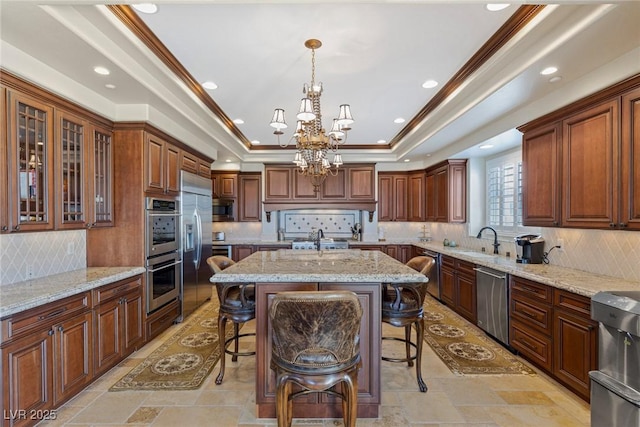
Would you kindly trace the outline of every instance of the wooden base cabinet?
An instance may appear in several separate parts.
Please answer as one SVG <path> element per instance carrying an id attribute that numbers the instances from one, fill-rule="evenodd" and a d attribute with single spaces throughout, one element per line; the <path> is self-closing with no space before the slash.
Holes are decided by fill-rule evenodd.
<path id="1" fill-rule="evenodd" d="M 441 271 L 440 275 L 441 297 L 442 301 L 458 313 L 474 324 L 477 323 L 476 293 L 474 264 L 447 256 L 442 255 L 441 261 Z"/>
<path id="2" fill-rule="evenodd" d="M 76 394 L 94 379 L 93 362 L 91 297 L 89 293 L 84 293 L 23 312 L 2 320 L 1 325 L 2 343 L 0 349 L 2 368 L 2 426 L 22 426 L 32 425 L 52 415 L 51 409 L 55 408 Z"/>
<path id="3" fill-rule="evenodd" d="M 597 323 L 590 319 L 590 299 L 586 297 L 511 275 L 510 324 L 510 345 L 525 358 L 544 370 L 583 399 L 589 402 L 590 394 L 590 380 L 587 372 L 597 369 Z"/>

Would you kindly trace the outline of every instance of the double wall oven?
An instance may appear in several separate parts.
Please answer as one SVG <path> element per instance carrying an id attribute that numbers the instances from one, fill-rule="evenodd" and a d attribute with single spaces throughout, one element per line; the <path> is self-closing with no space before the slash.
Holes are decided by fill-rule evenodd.
<path id="1" fill-rule="evenodd" d="M 180 227 L 180 200 L 155 198 L 146 198 L 146 207 L 145 212 L 146 220 L 145 241 L 147 298 L 146 305 L 147 313 L 151 313 L 175 299 L 179 298 L 181 282 Z"/>

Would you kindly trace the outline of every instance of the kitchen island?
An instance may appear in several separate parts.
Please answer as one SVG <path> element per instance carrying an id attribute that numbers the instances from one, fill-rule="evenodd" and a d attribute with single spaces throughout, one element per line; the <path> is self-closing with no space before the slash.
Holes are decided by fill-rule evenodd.
<path id="1" fill-rule="evenodd" d="M 363 310 L 360 335 L 360 351 L 363 364 L 358 377 L 358 418 L 378 418 L 381 397 L 380 384 L 381 328 L 381 284 L 389 282 L 404 283 L 426 282 L 426 277 L 389 256 L 378 251 L 342 250 L 285 250 L 257 252 L 211 278 L 211 282 L 243 282 L 256 284 L 256 401 L 258 418 L 275 418 L 275 376 L 270 368 L 271 350 L 271 330 L 268 317 L 269 304 L 274 294 L 285 291 L 349 290 L 358 294 Z M 313 394 L 296 400 L 294 404 L 294 417 L 315 418 L 341 418 L 340 400 L 331 396 Z"/>

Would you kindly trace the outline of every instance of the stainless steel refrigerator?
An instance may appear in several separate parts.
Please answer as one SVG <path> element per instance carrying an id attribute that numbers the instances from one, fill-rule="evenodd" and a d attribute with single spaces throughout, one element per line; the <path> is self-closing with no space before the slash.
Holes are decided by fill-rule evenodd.
<path id="1" fill-rule="evenodd" d="M 182 241 L 182 284 L 181 289 L 182 311 L 183 320 L 204 302 L 212 297 L 212 284 L 209 280 L 211 274 L 206 261 L 212 254 L 212 180 L 195 174 L 181 171 L 181 191 L 180 196 L 182 212 L 181 219 Z"/>

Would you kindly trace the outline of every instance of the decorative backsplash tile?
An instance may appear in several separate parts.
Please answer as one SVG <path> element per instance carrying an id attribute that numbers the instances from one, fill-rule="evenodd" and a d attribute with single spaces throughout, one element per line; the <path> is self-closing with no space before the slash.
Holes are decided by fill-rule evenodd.
<path id="1" fill-rule="evenodd" d="M 545 251 L 549 252 L 549 259 L 551 264 L 634 281 L 640 281 L 640 232 L 578 229 L 558 228 L 542 228 L 541 234 L 545 241 Z M 431 234 L 433 241 L 441 241 L 445 238 L 456 241 L 456 245 L 480 251 L 483 246 L 488 251 L 492 250 L 491 243 L 492 232 L 483 239 L 477 239 L 474 235 L 469 236 L 467 224 L 455 224 L 429 223 Z M 414 239 L 419 235 L 418 229 L 423 223 L 406 223 L 384 222 L 378 225 L 383 227 L 388 240 L 391 235 L 393 240 Z M 500 253 L 504 254 L 509 250 L 513 258 L 516 254 L 516 247 L 513 239 L 501 239 L 499 233 Z M 555 250 L 549 251 L 559 239 L 564 239 L 564 251 Z"/>
<path id="2" fill-rule="evenodd" d="M 78 269 L 86 268 L 86 230 L 71 230 L 69 231 L 62 231 L 27 233 L 0 235 L 0 285 L 12 283 Z"/>
<path id="3" fill-rule="evenodd" d="M 330 212 L 320 211 L 306 213 L 302 212 L 284 212 L 281 218 L 280 227 L 284 230 L 286 238 L 306 238 L 313 229 L 319 229 L 323 230 L 325 237 L 344 238 L 351 238 L 353 234 L 351 228 L 360 222 L 360 215 L 359 211 L 350 212 L 346 211 Z"/>

